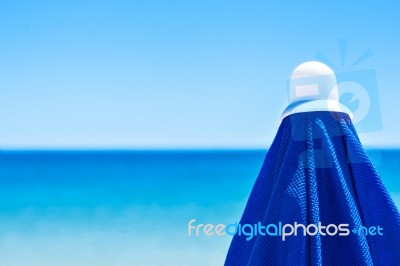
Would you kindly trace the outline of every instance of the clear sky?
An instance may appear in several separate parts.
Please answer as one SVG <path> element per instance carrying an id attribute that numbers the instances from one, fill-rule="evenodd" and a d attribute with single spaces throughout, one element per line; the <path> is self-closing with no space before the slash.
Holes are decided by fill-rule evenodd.
<path id="1" fill-rule="evenodd" d="M 300 63 L 314 59 L 320 51 L 343 71 L 369 48 L 373 55 L 352 70 L 372 69 L 376 72 L 382 123 L 382 129 L 374 133 L 361 134 L 363 144 L 375 146 L 400 146 L 400 90 L 399 86 L 400 2 L 356 1 L 295 1 L 272 4 L 267 1 L 88 1 L 0 1 L 0 147 L 7 148 L 180 148 L 199 147 L 208 148 L 233 147 L 264 148 L 270 145 L 278 128 L 280 115 L 287 103 L 286 82 L 292 70 Z M 341 66 L 339 43 L 341 39 L 349 40 L 345 63 Z"/>

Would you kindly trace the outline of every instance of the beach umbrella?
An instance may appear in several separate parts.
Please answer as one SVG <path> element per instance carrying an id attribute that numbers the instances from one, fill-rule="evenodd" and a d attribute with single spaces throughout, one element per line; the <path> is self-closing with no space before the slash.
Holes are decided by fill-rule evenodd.
<path id="1" fill-rule="evenodd" d="M 338 90 L 334 73 L 330 68 L 319 62 L 311 61 L 300 65 L 294 71 L 289 82 L 289 105 L 283 113 L 280 127 L 268 152 L 258 177 L 252 190 L 240 222 L 230 229 L 234 234 L 225 262 L 226 266 L 263 265 L 400 265 L 400 214 L 383 183 L 361 144 L 351 119 L 351 112 L 339 103 Z"/>

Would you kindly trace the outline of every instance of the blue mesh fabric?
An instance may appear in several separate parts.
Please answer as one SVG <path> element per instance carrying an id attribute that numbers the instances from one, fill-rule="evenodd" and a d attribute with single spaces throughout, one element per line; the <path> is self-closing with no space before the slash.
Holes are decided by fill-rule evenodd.
<path id="1" fill-rule="evenodd" d="M 245 236 L 236 234 L 233 239 L 225 262 L 226 266 L 266 265 L 400 265 L 400 214 L 379 176 L 364 150 L 348 115 L 343 113 L 323 112 L 296 113 L 283 120 L 253 188 L 242 217 L 240 224 L 255 224 L 260 222 L 264 225 L 282 223 L 321 224 L 349 224 L 350 231 L 355 228 L 377 226 L 383 227 L 383 235 L 368 235 L 351 233 L 347 236 L 322 236 L 318 234 L 314 236 L 306 236 L 300 235 L 288 237 L 284 242 L 280 236 L 256 236 L 247 242 Z"/>

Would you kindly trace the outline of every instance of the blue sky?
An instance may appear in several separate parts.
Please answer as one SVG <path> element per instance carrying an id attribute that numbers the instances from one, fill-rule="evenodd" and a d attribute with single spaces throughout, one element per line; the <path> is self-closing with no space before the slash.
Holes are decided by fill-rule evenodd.
<path id="1" fill-rule="evenodd" d="M 380 3 L 371 1 L 322 3 L 316 1 L 267 3 L 263 1 L 19 1 L 1 1 L 0 6 L 0 147 L 11 148 L 211 148 L 266 148 L 272 142 L 279 124 L 279 117 L 287 103 L 286 82 L 292 70 L 300 63 L 314 59 L 319 50 L 336 64 L 340 66 L 339 39 L 349 40 L 345 64 L 341 71 L 348 71 L 348 65 L 369 48 L 374 55 L 353 70 L 373 69 L 376 73 L 382 123 L 382 129 L 372 133 L 361 133 L 362 143 L 371 146 L 400 146 L 400 124 L 398 120 L 400 92 L 398 86 L 400 26 L 399 3 Z"/>

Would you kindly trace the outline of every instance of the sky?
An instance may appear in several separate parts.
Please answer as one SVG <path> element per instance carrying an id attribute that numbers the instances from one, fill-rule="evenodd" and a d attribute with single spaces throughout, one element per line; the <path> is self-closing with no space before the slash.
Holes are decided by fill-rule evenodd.
<path id="1" fill-rule="evenodd" d="M 280 116 L 287 104 L 287 92 L 286 83 L 293 69 L 305 61 L 315 60 L 318 54 L 323 54 L 341 72 L 372 70 L 376 75 L 376 87 L 372 86 L 371 100 L 375 105 L 373 109 L 374 119 L 365 123 L 382 125 L 370 132 L 359 131 L 363 144 L 373 147 L 400 147 L 400 125 L 398 121 L 400 92 L 398 86 L 400 26 L 399 3 L 395 1 L 380 3 L 376 1 L 337 1 L 323 4 L 317 1 L 281 1 L 275 4 L 264 1 L 89 1 L 10 1 L 0 0 L 0 148 L 233 148 L 267 148 L 272 142 L 280 122 Z M 351 67 L 366 51 L 367 57 L 355 66 Z"/>

